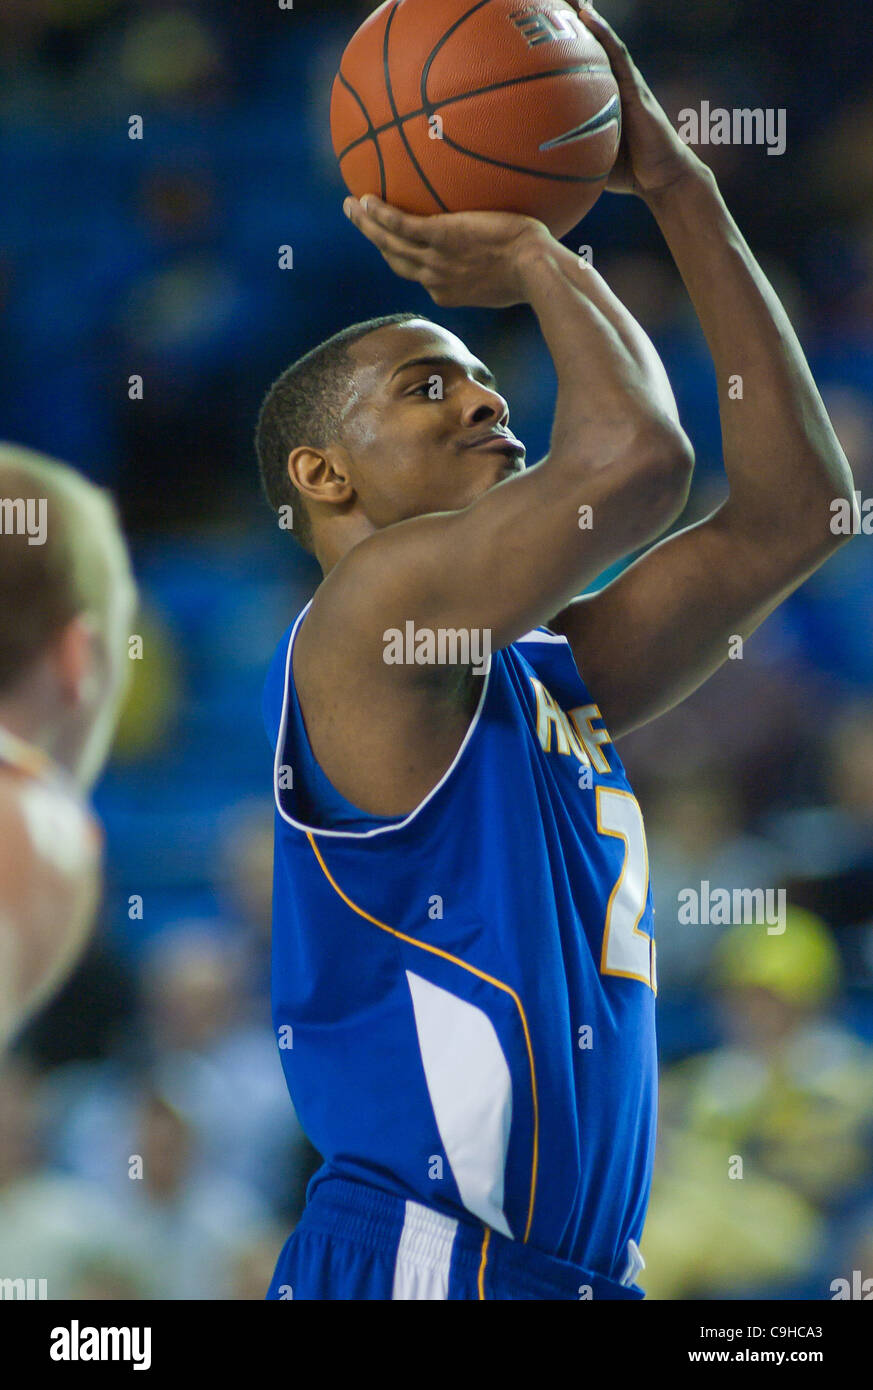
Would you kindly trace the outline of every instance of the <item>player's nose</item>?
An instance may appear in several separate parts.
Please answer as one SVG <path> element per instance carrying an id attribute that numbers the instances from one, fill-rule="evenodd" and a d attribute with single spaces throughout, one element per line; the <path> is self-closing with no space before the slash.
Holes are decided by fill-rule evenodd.
<path id="1" fill-rule="evenodd" d="M 497 391 L 478 383 L 470 383 L 462 408 L 462 422 L 465 427 L 471 425 L 482 425 L 491 422 L 502 427 L 507 425 L 509 418 L 509 408 L 507 402 Z"/>

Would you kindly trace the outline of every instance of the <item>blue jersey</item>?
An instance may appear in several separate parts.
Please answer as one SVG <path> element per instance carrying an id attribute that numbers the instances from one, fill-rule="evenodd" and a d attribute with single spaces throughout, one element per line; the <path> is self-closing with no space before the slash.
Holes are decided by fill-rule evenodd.
<path id="1" fill-rule="evenodd" d="M 413 812 L 379 818 L 354 807 L 332 786 L 311 753 L 293 679 L 291 652 L 306 607 L 280 642 L 265 685 L 264 716 L 275 754 L 274 786 L 276 806 L 272 989 L 273 1017 L 288 1086 L 302 1125 L 324 1159 L 309 1192 L 334 1179 L 358 1181 L 456 1217 L 475 1218 L 505 1237 L 619 1280 L 626 1274 L 629 1245 L 641 1239 L 653 1163 L 657 1094 L 653 911 L 642 817 L 618 756 L 564 638 L 541 627 L 492 655 L 474 718 L 449 770 Z"/>

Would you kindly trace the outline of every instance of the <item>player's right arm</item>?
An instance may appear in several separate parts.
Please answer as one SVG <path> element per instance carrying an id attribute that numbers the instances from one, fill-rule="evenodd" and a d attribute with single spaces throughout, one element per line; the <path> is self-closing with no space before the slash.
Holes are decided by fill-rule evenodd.
<path id="1" fill-rule="evenodd" d="M 100 888 L 99 832 L 90 814 L 59 791 L 5 774 L 0 779 L 0 1046 L 8 1041 L 69 974 L 89 938 Z"/>
<path id="2" fill-rule="evenodd" d="M 420 627 L 488 630 L 495 650 L 548 619 L 609 565 L 660 535 L 684 507 L 694 455 L 680 424 L 665 371 L 648 337 L 593 267 L 584 267 L 534 219 L 496 212 L 413 217 L 368 197 L 366 210 L 351 199 L 353 220 L 399 272 L 424 284 L 438 303 L 499 305 L 526 301 L 535 312 L 556 369 L 558 389 L 549 453 L 542 462 L 492 488 L 464 510 L 416 517 L 388 527 L 356 546 L 336 567 L 318 593 L 321 606 L 330 605 L 332 590 L 342 590 L 341 612 L 354 611 L 356 632 L 377 634 L 410 618 Z"/>
<path id="3" fill-rule="evenodd" d="M 549 454 L 542 462 L 497 484 L 464 509 L 419 515 L 382 528 L 358 543 L 329 571 L 295 640 L 293 672 L 312 749 L 337 790 L 362 809 L 384 815 L 407 813 L 426 795 L 453 761 L 482 686 L 468 668 L 385 664 L 387 630 L 459 630 L 496 650 L 548 620 L 610 564 L 658 536 L 679 515 L 687 495 L 694 460 L 662 365 L 646 335 L 593 268 L 585 268 L 535 220 L 504 213 L 467 213 L 416 218 L 375 202 L 369 212 L 355 205 L 351 216 L 400 274 L 420 280 L 438 303 L 531 304 L 556 367 L 558 390 Z"/>

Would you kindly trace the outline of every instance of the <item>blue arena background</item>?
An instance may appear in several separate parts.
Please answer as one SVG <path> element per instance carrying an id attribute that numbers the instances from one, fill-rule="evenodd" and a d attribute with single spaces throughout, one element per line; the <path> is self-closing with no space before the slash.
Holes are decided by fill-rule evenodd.
<path id="1" fill-rule="evenodd" d="M 371 6 L 149 0 L 19 0 L 0 9 L 0 434 L 70 461 L 118 495 L 142 588 L 142 655 L 112 761 L 95 797 L 108 837 L 108 881 L 99 934 L 73 981 L 21 1038 L 0 1078 L 0 1264 L 49 1277 L 49 1297 L 261 1298 L 316 1161 L 287 1101 L 269 1018 L 270 754 L 260 721 L 261 684 L 275 642 L 316 584 L 316 568 L 278 528 L 260 496 L 251 434 L 267 385 L 293 358 L 350 321 L 415 308 L 456 330 L 495 372 L 531 459 L 546 452 L 554 393 L 552 368 L 529 311 L 443 310 L 391 271 L 341 214 L 343 188 L 329 142 L 328 93 L 343 45 Z M 831 1281 L 873 1266 L 873 534 L 843 549 L 684 707 L 623 742 L 620 751 L 646 815 L 657 914 L 663 1121 L 641 1282 L 653 1298 L 830 1298 Z M 707 0 L 603 3 L 674 122 L 685 106 L 785 108 L 788 148 L 778 158 L 755 146 L 701 147 L 740 225 L 789 309 L 865 499 L 873 494 L 873 43 L 863 4 Z M 650 214 L 636 200 L 604 196 L 566 244 L 592 247 L 596 265 L 657 342 L 699 458 L 687 522 L 723 496 L 717 400 L 707 349 Z M 778 971 L 760 945 L 767 928 L 682 924 L 678 893 L 702 886 L 785 889 L 789 916 Z M 279 269 L 280 247 L 292 247 L 293 268 Z M 142 117 L 142 139 L 129 139 L 131 115 Z M 142 399 L 130 399 L 130 377 L 142 377 Z"/>

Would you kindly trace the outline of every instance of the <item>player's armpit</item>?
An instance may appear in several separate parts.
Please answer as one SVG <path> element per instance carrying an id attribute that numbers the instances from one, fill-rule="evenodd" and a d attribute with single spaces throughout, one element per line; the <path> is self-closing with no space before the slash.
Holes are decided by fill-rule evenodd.
<path id="1" fill-rule="evenodd" d="M 737 650 L 737 639 L 746 640 L 787 596 L 802 584 L 846 539 L 822 527 L 781 529 L 774 523 L 753 525 L 727 502 L 708 518 L 659 542 L 603 589 L 573 601 L 548 623 L 551 628 L 567 637 L 582 677 L 591 691 L 614 738 L 647 723 L 687 698 Z"/>

